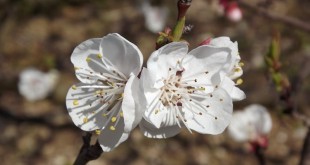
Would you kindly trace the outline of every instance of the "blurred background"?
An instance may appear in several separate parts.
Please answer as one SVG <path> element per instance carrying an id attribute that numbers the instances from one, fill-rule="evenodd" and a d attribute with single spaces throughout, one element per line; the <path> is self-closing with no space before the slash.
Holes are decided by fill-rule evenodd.
<path id="1" fill-rule="evenodd" d="M 68 114 L 65 105 L 65 99 L 67 91 L 71 85 L 78 82 L 75 76 L 73 66 L 70 61 L 71 54 L 75 46 L 88 39 L 101 37 L 109 33 L 117 32 L 138 46 L 141 50 L 146 60 L 155 47 L 158 29 L 162 30 L 163 26 L 173 27 L 177 14 L 176 4 L 177 0 L 165 1 L 122 1 L 94 0 L 90 1 L 76 0 L 20 0 L 16 1 L 0 0 L 0 154 L 0 164 L 5 165 L 67 165 L 72 164 L 76 157 L 82 144 L 82 131 L 75 127 Z M 187 14 L 187 23 L 195 27 L 183 37 L 189 42 L 192 49 L 204 40 L 211 37 L 228 36 L 239 44 L 239 49 L 244 67 L 243 84 L 239 87 L 246 92 L 247 98 L 242 101 L 234 103 L 234 110 L 242 110 L 245 106 L 255 103 L 261 104 L 267 107 L 272 116 L 273 126 L 269 138 L 269 146 L 265 152 L 267 164 L 295 165 L 299 162 L 304 139 L 308 130 L 300 120 L 281 113 L 283 107 L 268 76 L 268 70 L 264 63 L 264 56 L 268 50 L 273 34 L 277 30 L 281 35 L 281 51 L 282 71 L 287 74 L 292 83 L 293 91 L 292 96 L 300 113 L 306 116 L 310 116 L 309 106 L 310 83 L 309 79 L 310 65 L 310 31 L 296 26 L 291 26 L 280 20 L 272 19 L 245 5 L 240 5 L 241 19 L 230 19 L 217 0 L 194 0 Z M 226 131 L 222 134 L 215 136 L 209 135 L 191 134 L 186 130 L 171 139 L 157 140 L 144 138 L 137 127 L 131 134 L 129 139 L 111 152 L 105 153 L 98 159 L 89 163 L 91 165 L 126 165 L 239 165 L 258 164 L 254 155 L 248 151 L 246 143 L 235 142 Z M 306 0 L 254 0 L 246 3 L 286 18 L 292 17 L 306 23 L 310 23 L 310 2 Z M 21 82 L 21 73 L 28 68 L 34 68 L 39 70 L 26 76 L 39 75 L 39 80 L 33 82 L 31 87 L 23 86 Z M 26 95 L 36 91 L 36 82 L 46 84 L 52 84 L 41 88 L 48 90 L 37 99 Z M 152 28 L 147 22 L 148 13 L 152 11 L 152 7 L 157 7 L 152 19 L 167 20 Z"/>

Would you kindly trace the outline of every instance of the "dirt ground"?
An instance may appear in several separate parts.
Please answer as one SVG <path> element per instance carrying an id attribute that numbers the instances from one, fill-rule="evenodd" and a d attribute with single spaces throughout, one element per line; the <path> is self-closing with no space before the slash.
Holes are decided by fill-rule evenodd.
<path id="1" fill-rule="evenodd" d="M 18 1 L 0 0 L 0 149 L 0 165 L 67 165 L 72 164 L 76 157 L 82 144 L 82 138 L 83 132 L 73 125 L 65 106 L 65 99 L 67 91 L 72 84 L 78 82 L 74 74 L 74 68 L 70 61 L 70 56 L 75 46 L 85 40 L 90 38 L 101 37 L 109 33 L 117 32 L 138 46 L 144 55 L 145 61 L 154 48 L 157 35 L 150 32 L 144 27 L 144 18 L 140 10 L 138 1 L 118 1 L 96 0 L 92 1 L 72 0 L 65 1 L 41 0 L 22 0 Z M 285 24 L 280 21 L 271 20 L 246 8 L 242 8 L 244 17 L 241 22 L 233 23 L 229 21 L 216 10 L 217 1 L 205 0 L 194 0 L 187 16 L 187 23 L 194 25 L 193 30 L 184 36 L 192 49 L 208 37 L 228 36 L 234 41 L 238 41 L 241 58 L 245 64 L 243 77 L 244 83 L 239 87 L 245 91 L 247 98 L 234 104 L 234 109 L 239 110 L 252 103 L 258 103 L 267 107 L 272 116 L 273 127 L 269 137 L 269 146 L 265 153 L 267 165 L 297 165 L 299 161 L 303 143 L 307 130 L 301 121 L 281 113 L 282 105 L 267 75 L 267 70 L 264 65 L 263 56 L 267 51 L 271 40 L 272 31 L 278 30 L 281 34 L 281 45 L 283 68 L 283 72 L 287 73 L 294 87 L 293 98 L 300 112 L 305 115 L 310 117 L 309 105 L 310 83 L 309 73 L 310 69 L 310 33 Z M 246 144 L 233 141 L 228 135 L 227 131 L 220 135 L 215 136 L 209 135 L 191 134 L 185 130 L 180 134 L 170 139 L 158 140 L 144 138 L 137 127 L 131 134 L 128 140 L 113 151 L 102 155 L 99 159 L 88 163 L 92 165 L 228 165 L 239 165 L 258 164 L 254 155 L 248 152 Z M 46 72 L 53 67 L 59 70 L 61 78 L 56 88 L 48 98 L 41 101 L 31 102 L 26 100 L 19 94 L 17 87 L 19 72 L 28 67 L 35 67 Z M 272 0 L 272 4 L 266 8 L 271 12 L 284 16 L 294 17 L 309 23 L 310 13 L 310 3 L 306 0 Z M 167 26 L 173 27 L 176 14 L 175 0 L 172 1 L 159 1 L 153 4 L 166 6 L 169 10 L 169 18 Z M 254 5 L 260 1 L 250 1 Z"/>

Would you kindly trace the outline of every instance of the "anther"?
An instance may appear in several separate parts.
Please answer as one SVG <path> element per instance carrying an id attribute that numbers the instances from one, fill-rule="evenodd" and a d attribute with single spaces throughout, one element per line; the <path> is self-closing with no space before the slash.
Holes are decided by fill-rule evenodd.
<path id="1" fill-rule="evenodd" d="M 76 85 L 73 85 L 71 88 L 74 90 L 78 89 L 77 88 Z"/>
<path id="2" fill-rule="evenodd" d="M 73 103 L 73 105 L 78 106 L 76 105 L 80 105 L 79 104 L 78 100 L 74 100 Z"/>
<path id="3" fill-rule="evenodd" d="M 86 116 L 85 118 L 84 116 L 83 121 L 84 124 L 88 122 L 88 118 Z"/>
<path id="4" fill-rule="evenodd" d="M 88 62 L 92 61 L 91 60 L 91 58 L 87 57 L 86 60 Z"/>
<path id="5" fill-rule="evenodd" d="M 110 130 L 115 131 L 116 129 L 114 126 L 110 126 Z"/>
<path id="6" fill-rule="evenodd" d="M 236 84 L 237 85 L 241 85 L 243 83 L 243 79 L 239 78 L 241 79 L 237 79 Z"/>
<path id="7" fill-rule="evenodd" d="M 100 136 L 101 130 L 97 130 L 99 129 L 95 130 L 95 132 L 98 136 L 99 134 Z"/>
<path id="8" fill-rule="evenodd" d="M 117 118 L 116 117 L 112 117 L 111 120 L 111 122 L 115 122 Z"/>

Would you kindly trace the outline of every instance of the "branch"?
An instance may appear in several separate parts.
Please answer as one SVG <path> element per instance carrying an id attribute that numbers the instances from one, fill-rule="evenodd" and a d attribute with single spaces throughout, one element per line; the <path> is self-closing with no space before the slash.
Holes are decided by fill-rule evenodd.
<path id="1" fill-rule="evenodd" d="M 266 162 L 265 157 L 263 152 L 263 148 L 262 148 L 259 146 L 256 147 L 254 153 L 255 151 L 255 155 L 259 163 L 259 165 L 266 165 Z"/>
<path id="2" fill-rule="evenodd" d="M 250 10 L 262 15 L 267 18 L 272 20 L 279 21 L 287 25 L 295 27 L 300 29 L 301 30 L 308 32 L 310 32 L 310 24 L 304 22 L 295 18 L 287 16 L 283 16 L 272 13 L 265 9 L 251 5 L 244 0 L 238 0 L 239 5 Z"/>
<path id="3" fill-rule="evenodd" d="M 91 138 L 92 134 L 88 132 L 84 137 L 83 135 L 83 144 L 80 150 L 79 154 L 76 159 L 73 165 L 86 165 L 89 161 L 93 160 L 98 159 L 103 152 L 98 141 L 93 145 L 90 145 Z"/>
<path id="4" fill-rule="evenodd" d="M 304 141 L 304 143 L 301 155 L 301 159 L 299 165 L 309 165 L 310 163 L 310 127 L 308 127 L 308 131 Z"/>

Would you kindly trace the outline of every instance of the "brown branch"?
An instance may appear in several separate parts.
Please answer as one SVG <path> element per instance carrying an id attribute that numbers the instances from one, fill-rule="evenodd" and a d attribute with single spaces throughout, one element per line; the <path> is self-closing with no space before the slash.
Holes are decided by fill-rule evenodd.
<path id="1" fill-rule="evenodd" d="M 259 165 L 266 165 L 266 162 L 264 154 L 264 149 L 259 146 L 256 146 L 255 150 L 255 154 L 256 158 L 259 163 Z"/>
<path id="2" fill-rule="evenodd" d="M 91 138 L 92 134 L 87 132 L 85 136 L 83 136 L 83 144 L 80 150 L 79 154 L 76 159 L 73 165 L 86 165 L 89 161 L 93 160 L 98 159 L 103 152 L 98 141 L 93 145 L 90 145 Z"/>
<path id="3" fill-rule="evenodd" d="M 299 165 L 309 165 L 310 163 L 310 127 L 308 127 L 308 131 L 304 141 L 304 143 L 301 155 L 301 159 Z"/>
<path id="4" fill-rule="evenodd" d="M 286 16 L 278 15 L 267 10 L 263 8 L 255 6 L 250 4 L 244 0 L 238 0 L 238 2 L 240 6 L 248 9 L 265 17 L 272 20 L 281 22 L 287 25 L 295 27 L 300 29 L 301 30 L 308 32 L 310 32 L 310 24 L 307 23 L 292 17 Z"/>

